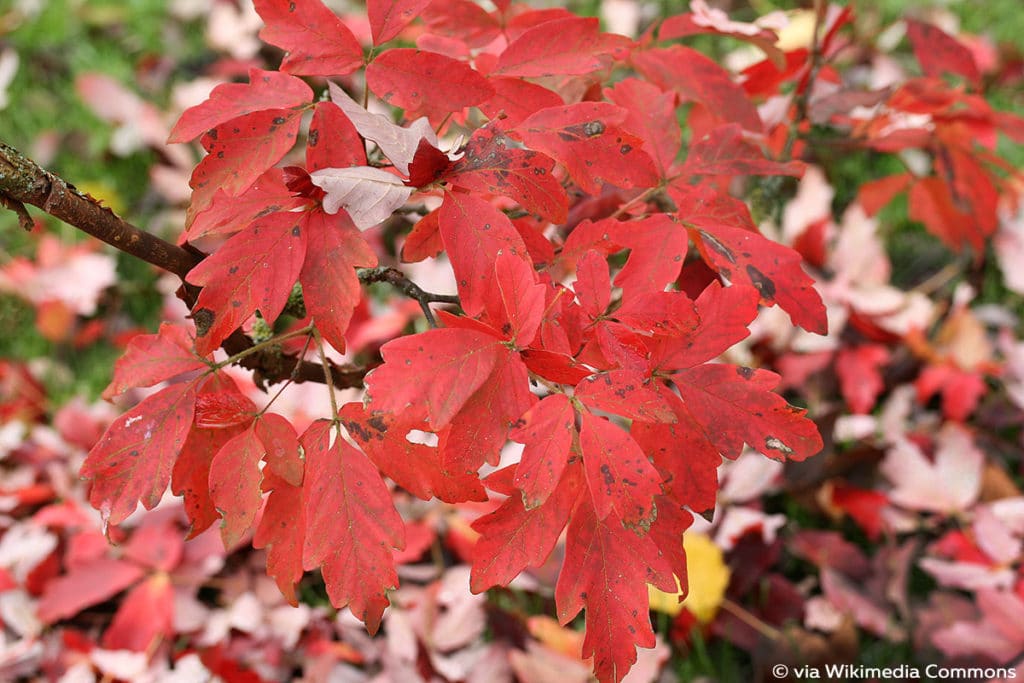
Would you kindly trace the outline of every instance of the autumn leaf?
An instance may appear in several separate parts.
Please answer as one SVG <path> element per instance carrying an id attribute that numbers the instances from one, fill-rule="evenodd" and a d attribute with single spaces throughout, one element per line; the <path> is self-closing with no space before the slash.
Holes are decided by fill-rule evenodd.
<path id="1" fill-rule="evenodd" d="M 308 235 L 302 224 L 302 216 L 291 212 L 271 214 L 256 222 L 226 242 L 216 253 L 204 260 L 188 274 L 188 281 L 204 287 L 193 310 L 197 326 L 196 350 L 205 356 L 216 349 L 225 338 L 258 309 L 267 321 L 274 321 L 285 305 L 305 259 Z"/>
<path id="2" fill-rule="evenodd" d="M 395 210 L 404 205 L 414 188 L 406 186 L 401 178 L 384 170 L 368 166 L 343 168 L 325 168 L 310 173 L 311 181 L 327 193 L 322 205 L 327 214 L 335 214 L 341 209 L 345 210 L 356 227 L 364 230 L 378 224 L 391 217 Z"/>
<path id="3" fill-rule="evenodd" d="M 303 575 L 302 553 L 305 540 L 306 515 L 303 503 L 303 487 L 294 486 L 271 473 L 264 478 L 264 486 L 271 489 L 261 518 L 254 535 L 252 543 L 255 549 L 267 549 L 267 572 L 275 581 L 283 596 L 295 607 L 298 603 L 295 586 Z"/>
<path id="4" fill-rule="evenodd" d="M 187 142 L 210 130 L 239 117 L 269 109 L 292 109 L 309 103 L 313 97 L 312 90 L 299 78 L 281 72 L 250 69 L 248 84 L 225 83 L 215 87 L 205 101 L 186 110 L 173 128 L 167 142 L 172 143 Z"/>
<path id="5" fill-rule="evenodd" d="M 54 579 L 47 584 L 37 607 L 37 614 L 40 620 L 48 624 L 74 616 L 84 609 L 109 599 L 137 582 L 145 573 L 141 567 L 133 563 L 115 559 L 99 558 L 85 565 L 71 569 L 68 573 Z"/>
<path id="6" fill-rule="evenodd" d="M 480 387 L 488 380 L 503 348 L 496 337 L 475 330 L 442 328 L 393 340 L 381 348 L 384 364 L 368 374 L 366 380 L 371 409 L 400 414 L 410 419 L 425 420 L 436 430 L 446 426 Z"/>
<path id="7" fill-rule="evenodd" d="M 600 32 L 597 18 L 567 17 L 542 23 L 527 30 L 510 44 L 499 57 L 495 73 L 504 76 L 536 77 L 587 74 L 610 66 L 613 61 L 613 52 L 632 43 L 627 38 Z"/>
<path id="8" fill-rule="evenodd" d="M 401 549 L 404 545 L 404 526 L 393 505 L 390 493 L 373 464 L 336 433 L 331 444 L 332 423 L 327 420 L 319 420 L 311 425 L 300 438 L 306 457 L 306 478 L 303 485 L 303 506 L 306 517 L 306 530 L 302 553 L 304 569 L 321 569 L 331 603 L 339 609 L 347 605 L 355 616 L 364 622 L 371 634 L 377 632 L 384 609 L 388 606 L 387 591 L 399 585 L 391 548 Z"/>
<path id="9" fill-rule="evenodd" d="M 567 533 L 566 556 L 556 587 L 555 596 L 560 624 L 568 624 L 582 608 L 586 608 L 586 633 L 582 653 L 583 657 L 594 657 L 595 673 L 601 681 L 620 681 L 636 661 L 636 647 L 654 647 L 655 641 L 648 610 L 648 583 L 666 592 L 675 590 L 676 584 L 671 568 L 651 539 L 624 528 L 617 515 L 611 514 L 601 521 L 590 504 L 583 502 L 576 508 Z"/>
<path id="10" fill-rule="evenodd" d="M 650 156 L 642 150 L 643 140 L 619 127 L 628 115 L 627 111 L 613 104 L 601 102 L 582 102 L 576 104 L 540 110 L 527 118 L 513 132 L 528 146 L 544 153 L 565 165 L 571 176 L 585 192 L 599 194 L 605 183 L 624 188 L 655 186 L 658 175 Z"/>
<path id="11" fill-rule="evenodd" d="M 263 476 L 260 469 L 260 463 L 266 452 L 265 446 L 256 434 L 255 423 L 244 431 L 227 442 L 214 457 L 211 463 L 209 477 L 210 496 L 222 518 L 221 535 L 225 549 L 229 550 L 236 546 L 253 525 L 262 502 L 261 484 Z"/>
<path id="12" fill-rule="evenodd" d="M 379 45 L 394 38 L 430 4 L 430 0 L 368 0 L 367 9 L 374 45 Z"/>
<path id="13" fill-rule="evenodd" d="M 366 77 L 369 88 L 382 99 L 390 104 L 405 109 L 410 118 L 420 115 L 439 119 L 447 114 L 479 103 L 491 97 L 494 91 L 487 79 L 465 63 L 437 53 L 406 48 L 393 48 L 378 55 L 366 68 Z"/>
<path id="14" fill-rule="evenodd" d="M 363 52 L 357 40 L 345 24 L 319 0 L 254 0 L 255 8 L 266 24 L 259 36 L 268 43 L 289 51 L 280 66 L 283 71 L 297 75 L 311 75 L 331 76 L 347 74 L 361 67 L 363 63 Z"/>
<path id="15" fill-rule="evenodd" d="M 192 352 L 192 343 L 184 328 L 166 323 L 162 323 L 156 335 L 138 335 L 131 340 L 125 353 L 115 364 L 113 378 L 109 386 L 104 390 L 103 398 L 109 400 L 132 388 L 151 386 L 184 373 L 205 368 L 206 364 Z"/>
<path id="16" fill-rule="evenodd" d="M 192 423 L 197 391 L 193 383 L 171 385 L 148 397 L 112 423 L 99 441 L 90 451 L 81 469 L 81 476 L 92 480 L 89 502 L 101 512 L 106 523 L 119 524 L 133 512 L 140 500 L 146 509 L 151 509 L 159 503 L 169 483 L 174 460 L 183 446 Z"/>
<path id="17" fill-rule="evenodd" d="M 512 438 L 525 446 L 515 474 L 514 485 L 522 490 L 522 499 L 525 510 L 531 510 L 543 504 L 555 490 L 570 459 L 575 433 L 575 412 L 569 399 L 563 394 L 551 394 L 543 399 L 520 418 L 511 434 Z"/>
<path id="18" fill-rule="evenodd" d="M 640 532 L 645 532 L 655 518 L 654 497 L 661 493 L 660 476 L 640 447 L 627 432 L 606 419 L 585 412 L 581 414 L 580 443 L 588 485 L 594 504 L 594 510 L 599 520 L 612 519 Z M 617 514 L 609 517 L 614 509 Z"/>
<path id="19" fill-rule="evenodd" d="M 306 164 L 308 171 L 312 172 L 327 168 L 342 168 L 352 166 L 363 166 L 367 164 L 365 145 L 358 132 L 350 119 L 338 105 L 332 102 L 323 101 L 317 103 L 310 124 L 306 148 Z"/>

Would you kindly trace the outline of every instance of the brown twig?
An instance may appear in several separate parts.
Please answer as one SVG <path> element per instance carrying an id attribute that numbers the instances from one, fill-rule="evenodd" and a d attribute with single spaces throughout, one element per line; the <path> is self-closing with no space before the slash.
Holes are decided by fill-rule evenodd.
<path id="1" fill-rule="evenodd" d="M 79 191 L 60 177 L 43 169 L 12 147 L 0 140 L 0 203 L 16 212 L 22 225 L 32 222 L 24 205 L 30 204 L 82 231 L 150 264 L 179 276 L 183 281 L 190 270 L 206 256 L 201 252 L 171 244 L 126 222 L 95 199 Z M 321 364 L 266 349 L 243 356 L 237 363 L 254 372 L 255 382 L 272 384 L 290 379 L 296 382 L 325 382 L 329 376 L 337 388 L 360 387 L 369 368 L 340 367 L 332 363 L 325 369 Z M 239 329 L 234 331 L 221 345 L 230 356 L 242 354 L 254 346 L 253 341 Z M 200 288 L 184 283 L 178 294 L 191 309 L 195 306 Z"/>
<path id="2" fill-rule="evenodd" d="M 389 267 L 379 267 L 377 268 L 362 268 L 357 270 L 358 277 L 362 283 L 384 282 L 393 286 L 408 297 L 418 302 L 430 327 L 436 327 L 436 322 L 428 303 L 460 304 L 459 299 L 456 295 L 435 294 L 424 290 L 407 278 L 404 273 L 395 268 Z"/>

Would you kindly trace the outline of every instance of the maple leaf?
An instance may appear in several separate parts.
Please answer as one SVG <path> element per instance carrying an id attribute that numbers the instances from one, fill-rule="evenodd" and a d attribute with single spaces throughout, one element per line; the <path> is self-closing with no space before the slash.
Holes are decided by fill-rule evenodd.
<path id="1" fill-rule="evenodd" d="M 255 9 L 267 25 L 258 34 L 265 41 L 289 52 L 280 65 L 283 71 L 298 75 L 314 75 L 331 76 L 347 74 L 361 67 L 363 63 L 362 49 L 349 28 L 319 0 L 254 0 Z"/>
<path id="2" fill-rule="evenodd" d="M 216 349 L 225 338 L 258 309 L 265 319 L 272 322 L 284 308 L 305 259 L 308 235 L 300 215 L 288 212 L 271 214 L 259 220 L 227 241 L 221 248 L 190 271 L 186 279 L 203 287 L 193 311 L 197 324 L 196 350 L 204 356 Z"/>
<path id="3" fill-rule="evenodd" d="M 770 371 L 720 364 L 707 364 L 674 373 L 673 380 L 685 407 L 708 440 L 725 456 L 735 458 L 740 454 L 744 442 L 764 455 L 779 460 L 802 460 L 818 453 L 823 446 L 820 434 L 812 421 L 805 417 L 806 411 L 789 405 L 783 398 L 771 391 L 778 383 L 779 377 Z"/>
<path id="4" fill-rule="evenodd" d="M 682 145 L 682 132 L 676 117 L 676 95 L 672 92 L 664 92 L 651 83 L 635 78 L 626 78 L 605 89 L 605 96 L 613 103 L 630 112 L 624 122 L 627 129 L 636 133 L 644 140 L 642 149 L 653 159 L 659 176 L 663 178 L 668 176 Z"/>
<path id="5" fill-rule="evenodd" d="M 390 493 L 377 470 L 365 455 L 354 449 L 337 433 L 331 445 L 331 420 L 318 420 L 311 425 L 300 439 L 306 458 L 306 476 L 303 486 L 303 506 L 306 517 L 306 530 L 302 553 L 304 569 L 321 568 L 330 601 L 337 608 L 348 606 L 354 615 L 365 623 L 371 634 L 376 632 L 383 612 L 388 604 L 386 591 L 399 585 L 392 550 L 404 547 L 404 526 L 394 507 Z"/>
<path id="6" fill-rule="evenodd" d="M 531 510 L 543 504 L 556 488 L 569 461 L 575 433 L 575 412 L 569 399 L 563 394 L 551 394 L 522 415 L 511 434 L 512 438 L 525 446 L 515 473 L 514 485 L 521 490 L 524 510 Z"/>
<path id="7" fill-rule="evenodd" d="M 879 368 L 890 360 L 888 350 L 882 345 L 864 345 L 858 347 L 840 349 L 836 359 L 836 371 L 839 378 L 841 391 L 852 412 L 862 414 L 868 413 L 874 406 L 878 396 L 885 386 Z"/>
<path id="8" fill-rule="evenodd" d="M 660 476 L 639 446 L 626 431 L 603 418 L 585 412 L 581 414 L 580 443 L 588 485 L 594 504 L 594 510 L 600 520 L 608 519 L 614 509 L 617 513 L 613 518 L 632 529 L 647 530 L 657 515 L 652 500 L 662 492 L 660 485 Z"/>
<path id="9" fill-rule="evenodd" d="M 92 480 L 89 502 L 101 512 L 106 523 L 118 524 L 129 516 L 141 500 L 146 509 L 151 509 L 159 503 L 169 482 L 175 458 L 182 447 L 192 424 L 196 395 L 195 383 L 171 385 L 148 397 L 112 423 L 99 441 L 90 451 L 81 468 L 81 476 Z"/>
<path id="10" fill-rule="evenodd" d="M 509 44 L 501 54 L 494 73 L 506 76 L 537 77 L 587 74 L 610 66 L 613 60 L 612 53 L 631 44 L 628 38 L 600 32 L 597 18 L 567 17 L 541 23 L 527 30 Z"/>
<path id="11" fill-rule="evenodd" d="M 497 76 L 493 74 L 489 76 L 489 81 L 495 92 L 494 96 L 478 104 L 478 108 L 493 120 L 504 114 L 503 125 L 509 127 L 515 127 L 530 115 L 542 109 L 563 104 L 563 100 L 557 93 L 542 86 L 516 77 Z"/>
<path id="12" fill-rule="evenodd" d="M 232 120 L 208 131 L 200 140 L 207 154 L 194 169 L 190 181 L 193 192 L 190 210 L 192 215 L 198 214 L 210 207 L 216 192 L 221 191 L 230 196 L 236 196 L 244 192 L 266 171 L 276 164 L 294 145 L 301 122 L 301 111 L 294 109 L 271 109 L 254 112 Z"/>
<path id="13" fill-rule="evenodd" d="M 366 73 L 367 84 L 372 91 L 388 103 L 405 109 L 408 116 L 413 117 L 422 114 L 432 119 L 439 119 L 447 114 L 481 102 L 492 97 L 494 91 L 487 79 L 465 63 L 437 53 L 407 48 L 393 48 L 380 54 L 367 66 Z"/>
<path id="14" fill-rule="evenodd" d="M 512 141 L 499 130 L 493 127 L 483 127 L 474 132 L 463 151 L 465 156 L 449 168 L 442 178 L 469 191 L 506 196 L 520 203 L 526 210 L 554 223 L 563 223 L 567 217 L 568 195 L 553 174 L 554 160 L 539 152 L 514 147 Z"/>
<path id="15" fill-rule="evenodd" d="M 358 104 L 343 90 L 333 83 L 329 83 L 329 90 L 332 101 L 341 108 L 361 136 L 375 143 L 400 173 L 407 174 L 421 141 L 425 140 L 434 147 L 439 146 L 435 132 L 425 116 L 414 121 L 407 127 L 398 126 L 381 114 L 372 114 Z"/>
<path id="16" fill-rule="evenodd" d="M 272 168 L 260 175 L 249 188 L 239 195 L 231 197 L 220 188 L 215 192 L 208 207 L 198 213 L 190 213 L 186 232 L 182 235 L 183 239 L 194 240 L 207 235 L 237 232 L 265 215 L 279 211 L 288 211 L 307 203 L 307 199 L 296 195 L 285 183 L 283 169 Z"/>
<path id="17" fill-rule="evenodd" d="M 583 489 L 581 468 L 578 463 L 565 470 L 563 475 L 552 482 L 552 490 L 542 503 L 526 508 L 521 497 L 512 494 L 494 511 L 475 520 L 472 526 L 481 535 L 473 548 L 470 587 L 475 594 L 494 586 L 505 586 L 528 566 L 538 567 L 546 561 L 558 540 Z"/>
<path id="18" fill-rule="evenodd" d="M 763 131 L 763 124 L 757 110 L 747 97 L 742 87 L 735 83 L 730 74 L 711 59 L 697 51 L 681 45 L 674 45 L 667 48 L 657 48 L 633 53 L 632 60 L 637 70 L 651 82 L 666 90 L 674 90 L 688 100 L 700 102 L 725 121 L 738 123 L 746 130 L 758 132 Z"/>
<path id="19" fill-rule="evenodd" d="M 583 190 L 598 195 L 606 182 L 623 188 L 650 187 L 657 184 L 658 175 L 650 156 L 642 150 L 643 140 L 619 127 L 628 115 L 627 111 L 613 104 L 601 102 L 582 102 L 577 104 L 543 109 L 531 115 L 512 131 L 518 137 L 528 146 L 541 151 L 565 165 L 570 174 Z"/>
<path id="20" fill-rule="evenodd" d="M 410 420 L 406 415 L 369 411 L 360 403 L 348 403 L 340 409 L 339 416 L 346 431 L 382 472 L 412 494 L 424 500 L 436 497 L 447 503 L 486 500 L 486 493 L 476 473 L 449 471 L 441 460 L 440 449 L 408 440 L 408 433 L 414 429 L 422 430 L 428 427 L 423 421 Z"/>
<path id="21" fill-rule="evenodd" d="M 367 0 L 367 10 L 374 45 L 376 46 L 388 41 L 395 37 L 430 4 L 432 0 Z"/>
<path id="22" fill-rule="evenodd" d="M 524 259 L 528 258 L 524 242 L 507 217 L 490 203 L 472 194 L 446 192 L 438 217 L 439 229 L 456 277 L 463 309 L 470 317 L 482 312 L 494 270 L 494 260 L 499 253 L 506 252 Z"/>
<path id="23" fill-rule="evenodd" d="M 365 377 L 371 409 L 400 414 L 411 419 L 427 421 L 437 431 L 449 423 L 473 395 L 489 378 L 503 347 L 497 338 L 488 333 L 466 329 L 440 328 L 390 341 L 380 349 L 385 362 Z"/>
<path id="24" fill-rule="evenodd" d="M 343 168 L 349 166 L 365 166 L 367 162 L 364 142 L 350 119 L 338 105 L 332 102 L 318 102 L 315 107 L 309 130 L 306 146 L 306 164 L 310 173 L 325 168 Z"/>
<path id="25" fill-rule="evenodd" d="M 117 559 L 99 558 L 84 565 L 72 568 L 69 572 L 48 582 L 37 606 L 37 615 L 41 621 L 48 624 L 74 616 L 84 609 L 109 599 L 132 585 L 144 575 L 144 570 L 136 564 Z"/>
<path id="26" fill-rule="evenodd" d="M 656 388 L 647 385 L 644 374 L 638 370 L 628 369 L 620 369 L 593 375 L 580 382 L 575 389 L 575 396 L 589 407 L 615 414 L 635 420 L 661 422 L 674 422 L 676 418 L 670 405 Z"/>
<path id="27" fill-rule="evenodd" d="M 255 549 L 267 548 L 267 572 L 275 581 L 283 596 L 294 606 L 299 605 L 294 587 L 303 576 L 302 552 L 305 541 L 306 514 L 303 503 L 303 487 L 292 485 L 272 472 L 264 476 L 264 487 L 272 488 L 252 541 Z"/>
<path id="28" fill-rule="evenodd" d="M 905 19 L 907 34 L 913 47 L 914 54 L 926 76 L 939 77 L 945 72 L 953 73 L 964 77 L 975 89 L 981 85 L 981 75 L 971 50 L 951 36 L 933 25 L 911 19 Z"/>
<path id="29" fill-rule="evenodd" d="M 345 210 L 356 227 L 364 230 L 382 222 L 391 216 L 395 210 L 401 207 L 415 189 L 407 186 L 401 178 L 384 170 L 368 166 L 320 169 L 310 174 L 312 182 L 326 192 L 323 204 L 324 211 L 334 215 L 341 209 Z"/>
<path id="30" fill-rule="evenodd" d="M 109 400 L 132 388 L 150 386 L 184 373 L 205 368 L 207 364 L 193 354 L 191 341 L 183 327 L 162 323 L 156 335 L 138 335 L 131 340 L 124 355 L 115 362 L 113 379 L 103 393 L 103 398 Z"/>
<path id="31" fill-rule="evenodd" d="M 138 652 L 146 652 L 152 647 L 155 640 L 162 640 L 171 636 L 174 632 L 173 624 L 175 601 L 174 588 L 168 575 L 161 572 L 152 575 L 145 581 L 134 587 L 125 597 L 111 623 L 104 633 L 102 643 L 104 647 L 113 650 L 128 650 Z"/>
<path id="32" fill-rule="evenodd" d="M 259 465 L 267 450 L 255 431 L 255 423 L 223 445 L 214 457 L 210 465 L 209 476 L 210 497 L 222 517 L 221 534 L 225 549 L 229 550 L 236 546 L 253 524 L 262 501 L 261 483 L 263 476 Z"/>
<path id="33" fill-rule="evenodd" d="M 716 127 L 691 144 L 681 173 L 696 175 L 708 174 L 739 175 L 785 175 L 799 177 L 803 174 L 805 165 L 801 161 L 778 162 L 768 160 L 754 143 L 744 138 L 742 127 L 735 122 Z"/>
<path id="34" fill-rule="evenodd" d="M 227 83 L 216 86 L 205 101 L 184 111 L 171 132 L 167 143 L 187 142 L 212 129 L 239 117 L 269 109 L 289 109 L 308 104 L 313 98 L 313 91 L 300 79 L 285 73 L 250 69 L 248 84 Z"/>
<path id="35" fill-rule="evenodd" d="M 586 607 L 586 635 L 582 650 L 582 657 L 594 657 L 595 674 L 603 681 L 620 681 L 636 660 L 636 647 L 654 647 L 655 639 L 649 617 L 647 583 L 665 592 L 676 591 L 676 582 L 668 562 L 649 537 L 639 536 L 624 527 L 616 514 L 600 519 L 591 505 L 584 501 L 575 510 L 567 533 L 566 554 L 556 587 L 555 596 L 560 624 L 568 624 L 582 608 Z"/>

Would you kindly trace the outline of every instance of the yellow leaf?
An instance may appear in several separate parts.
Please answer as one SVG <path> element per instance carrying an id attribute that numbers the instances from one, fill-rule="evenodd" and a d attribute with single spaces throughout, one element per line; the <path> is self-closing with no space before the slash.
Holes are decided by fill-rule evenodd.
<path id="1" fill-rule="evenodd" d="M 708 623 L 713 619 L 723 600 L 730 578 L 730 572 L 724 561 L 721 549 L 706 535 L 695 533 L 685 533 L 683 543 L 686 554 L 689 589 L 687 596 L 681 604 L 678 600 L 683 593 L 681 586 L 676 593 L 665 593 L 649 585 L 649 601 L 651 609 L 676 617 L 684 606 L 702 623 Z"/>

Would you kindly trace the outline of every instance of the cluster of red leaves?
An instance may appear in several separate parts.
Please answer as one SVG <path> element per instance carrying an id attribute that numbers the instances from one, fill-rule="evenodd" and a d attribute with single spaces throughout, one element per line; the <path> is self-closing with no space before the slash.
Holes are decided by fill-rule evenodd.
<path id="1" fill-rule="evenodd" d="M 92 503 L 113 526 L 124 521 L 140 502 L 152 509 L 168 488 L 183 497 L 193 536 L 218 522 L 226 547 L 253 535 L 253 546 L 267 549 L 267 570 L 291 603 L 303 571 L 320 568 L 330 597 L 376 630 L 398 578 L 394 553 L 408 542 L 385 477 L 415 496 L 452 503 L 503 500 L 473 525 L 480 537 L 470 554 L 473 591 L 506 584 L 528 567 L 544 564 L 565 529 L 565 557 L 554 596 L 563 625 L 586 609 L 585 655 L 603 680 L 619 680 L 654 638 L 647 612 L 647 583 L 671 593 L 687 577 L 682 532 L 715 502 L 721 457 L 739 457 L 744 444 L 777 460 L 803 460 L 824 446 L 814 424 L 774 392 L 780 377 L 765 369 L 709 362 L 746 337 L 760 306 L 776 305 L 807 332 L 827 333 L 826 308 L 802 262 L 825 266 L 826 226 L 805 230 L 793 248 L 767 238 L 729 187 L 745 175 L 801 176 L 805 165 L 787 158 L 804 150 L 791 136 L 811 122 L 849 129 L 854 145 L 886 152 L 923 148 L 936 160 L 931 173 L 889 177 L 864 188 L 859 201 L 871 213 L 909 187 L 911 214 L 952 247 L 980 248 L 997 227 L 998 199 L 1011 189 L 992 150 L 997 130 L 1012 131 L 1018 120 L 993 111 L 981 97 L 935 78 L 947 70 L 975 85 L 979 76 L 954 39 L 927 25 L 911 23 L 911 39 L 927 76 L 886 92 L 855 92 L 825 62 L 840 50 L 850 10 L 823 13 L 812 50 L 766 50 L 767 58 L 745 70 L 742 80 L 678 40 L 697 32 L 726 34 L 772 47 L 775 34 L 693 13 L 668 19 L 636 41 L 600 31 L 596 20 L 499 2 L 491 13 L 467 2 L 369 2 L 372 46 L 412 38 L 418 46 L 365 51 L 346 23 L 317 1 L 260 0 L 263 40 L 288 52 L 278 71 L 251 70 L 248 83 L 223 84 L 177 122 L 171 141 L 199 139 L 207 154 L 194 170 L 186 240 L 223 241 L 187 278 L 202 289 L 193 311 L 195 335 L 176 325 L 136 339 L 118 365 L 107 396 L 172 380 L 112 423 L 84 463 Z M 368 232 L 416 202 L 428 208 L 406 238 L 402 257 L 411 263 L 445 253 L 457 283 L 461 312 L 438 312 L 442 327 L 392 340 L 379 350 L 383 363 L 366 378 L 367 400 L 348 404 L 299 432 L 285 416 L 259 409 L 211 357 L 224 340 L 255 314 L 274 324 L 299 284 L 312 340 L 345 352 L 352 319 L 365 300 L 356 269 L 377 265 L 383 254 Z M 889 361 L 885 346 L 873 343 L 835 352 L 836 370 L 853 411 L 868 412 L 883 388 L 877 373 Z M 922 399 L 943 390 L 953 419 L 969 416 L 976 399 L 963 404 L 963 368 L 939 362 L 917 382 Z M 314 97 L 323 76 L 345 80 L 364 69 L 368 91 L 404 112 L 404 126 L 369 111 L 331 83 L 329 101 Z M 887 311 L 865 311 L 851 292 L 833 292 L 864 330 L 885 339 Z M 508 440 L 524 445 L 518 463 L 502 463 Z M 780 98 L 786 114 L 770 118 L 756 106 Z M 438 137 L 463 134 L 466 144 L 444 151 Z M 171 569 L 143 561 L 119 569 L 136 581 L 142 566 Z M 677 116 L 683 103 L 691 142 L 685 147 Z M 865 102 L 877 106 L 866 118 L 849 111 Z"/>

